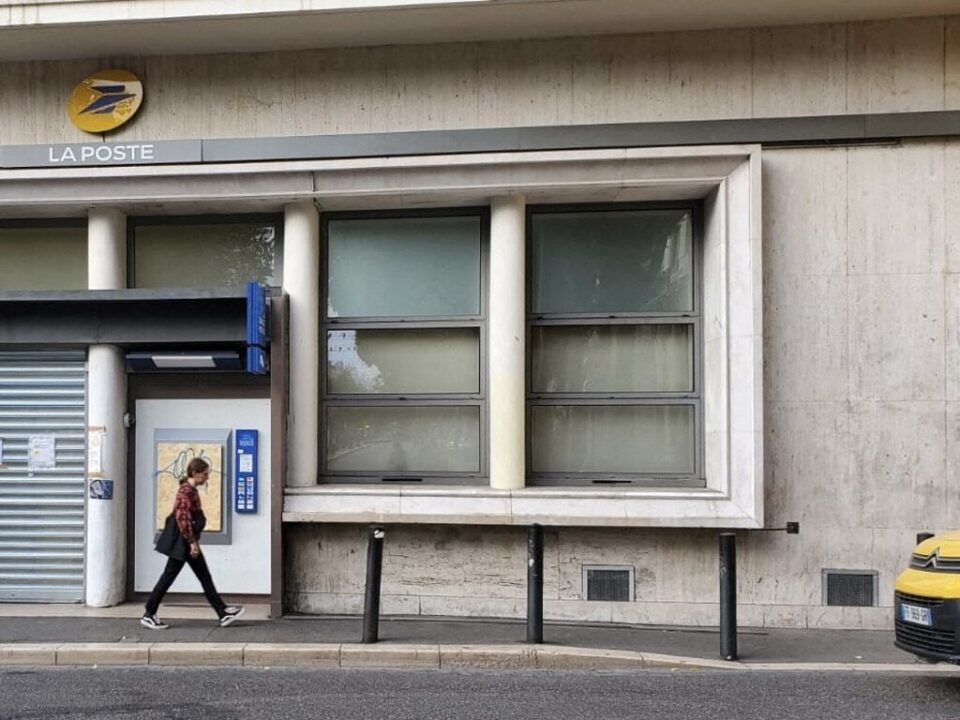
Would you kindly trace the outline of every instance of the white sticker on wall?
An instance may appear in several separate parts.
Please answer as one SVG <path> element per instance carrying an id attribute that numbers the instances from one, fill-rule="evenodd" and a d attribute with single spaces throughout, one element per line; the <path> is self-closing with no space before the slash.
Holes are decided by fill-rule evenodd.
<path id="1" fill-rule="evenodd" d="M 98 477 L 103 475 L 103 450 L 105 434 L 105 428 L 101 427 L 88 427 L 88 445 L 87 449 L 88 467 L 88 477 Z"/>
<path id="2" fill-rule="evenodd" d="M 55 436 L 30 436 L 28 448 L 28 470 L 32 472 L 35 471 L 56 469 L 55 443 Z"/>

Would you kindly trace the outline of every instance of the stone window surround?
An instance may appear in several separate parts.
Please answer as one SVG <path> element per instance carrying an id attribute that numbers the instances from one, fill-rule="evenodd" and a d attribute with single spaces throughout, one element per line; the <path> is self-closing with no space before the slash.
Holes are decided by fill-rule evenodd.
<path id="1" fill-rule="evenodd" d="M 229 164 L 219 165 L 0 171 L 0 209 L 49 216 L 85 213 L 92 206 L 108 206 L 131 215 L 212 212 L 255 212 L 312 199 L 322 211 L 490 204 L 493 199 L 522 196 L 531 204 L 703 199 L 705 208 L 703 257 L 705 461 L 706 488 L 655 489 L 529 488 L 331 486 L 287 487 L 282 520 L 290 522 L 367 522 L 523 525 L 529 524 L 754 528 L 763 527 L 763 465 L 760 147 L 756 145 L 643 148 Z"/>

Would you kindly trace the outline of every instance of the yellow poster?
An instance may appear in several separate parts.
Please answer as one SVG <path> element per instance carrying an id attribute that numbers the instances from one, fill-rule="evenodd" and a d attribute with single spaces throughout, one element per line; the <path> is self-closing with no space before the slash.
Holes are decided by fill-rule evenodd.
<path id="1" fill-rule="evenodd" d="M 162 531 L 166 517 L 172 512 L 173 502 L 179 487 L 179 480 L 185 473 L 187 465 L 195 458 L 201 458 L 210 464 L 210 474 L 206 484 L 198 488 L 203 511 L 206 517 L 206 532 L 217 532 L 222 530 L 223 458 L 223 445 L 215 442 L 159 441 L 156 446 L 156 510 L 155 529 Z"/>

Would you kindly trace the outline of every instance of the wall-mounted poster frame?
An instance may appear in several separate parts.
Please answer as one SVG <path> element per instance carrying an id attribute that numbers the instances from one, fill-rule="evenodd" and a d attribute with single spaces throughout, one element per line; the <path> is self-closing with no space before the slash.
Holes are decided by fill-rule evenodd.
<path id="1" fill-rule="evenodd" d="M 179 478 L 183 475 L 189 461 L 199 456 L 211 465 L 210 476 L 205 486 L 198 489 L 208 528 L 203 533 L 202 542 L 208 544 L 231 544 L 231 512 L 232 444 L 233 434 L 231 429 L 216 429 L 162 428 L 154 431 L 153 454 L 153 504 L 154 532 L 160 531 L 167 516 L 171 512 L 173 499 L 179 486 Z"/>

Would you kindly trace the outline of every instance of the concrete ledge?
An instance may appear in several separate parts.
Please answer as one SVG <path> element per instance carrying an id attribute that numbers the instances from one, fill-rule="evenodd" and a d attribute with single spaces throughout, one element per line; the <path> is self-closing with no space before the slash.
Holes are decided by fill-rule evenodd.
<path id="1" fill-rule="evenodd" d="M 742 670 L 748 669 L 752 666 L 741 662 L 712 659 L 692 658 L 650 653 L 643 653 L 644 667 L 652 669 L 660 668 L 681 669 Z"/>
<path id="2" fill-rule="evenodd" d="M 151 646 L 147 644 L 125 643 L 72 643 L 58 646 L 56 653 L 56 665 L 145 665 L 149 663 Z"/>
<path id="3" fill-rule="evenodd" d="M 756 672 L 845 672 L 870 673 L 896 673 L 953 676 L 960 677 L 960 666 L 945 663 L 931 664 L 920 662 L 899 664 L 887 663 L 748 663 L 742 664 L 744 669 Z"/>
<path id="4" fill-rule="evenodd" d="M 459 646 L 440 646 L 440 669 L 464 669 L 468 668 L 481 669 L 529 669 L 537 667 L 536 650 L 534 646 L 500 645 L 463 645 Z"/>
<path id="5" fill-rule="evenodd" d="M 20 643 L 0 644 L 0 666 L 76 666 L 109 665 L 297 667 L 337 669 L 409 669 L 566 670 L 572 671 L 643 670 L 784 672 L 827 672 L 888 673 L 960 677 L 960 666 L 947 664 L 903 663 L 748 663 L 615 650 L 543 645 L 491 645 L 343 644 L 279 643 Z"/>
<path id="6" fill-rule="evenodd" d="M 403 669 L 438 669 L 440 665 L 440 647 L 436 645 L 345 645 L 341 645 L 340 668 L 380 668 L 389 667 Z"/>
<path id="7" fill-rule="evenodd" d="M 8 644 L 0 645 L 0 665 L 55 665 L 57 658 L 57 644 L 46 643 L 48 644 Z"/>
<path id="8" fill-rule="evenodd" d="M 643 653 L 631 651 L 599 650 L 580 648 L 544 646 L 537 646 L 535 650 L 536 667 L 542 669 L 552 669 L 587 668 L 601 670 L 639 670 L 645 667 Z"/>
<path id="9" fill-rule="evenodd" d="M 337 644 L 313 644 L 251 643 L 244 646 L 243 651 L 243 665 L 248 666 L 271 666 L 282 667 L 291 666 L 321 668 L 340 668 L 340 654 L 341 646 Z"/>
<path id="10" fill-rule="evenodd" d="M 168 643 L 151 645 L 149 653 L 149 664 L 154 665 L 205 666 L 239 666 L 243 665 L 245 643 Z"/>

